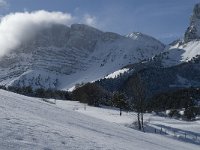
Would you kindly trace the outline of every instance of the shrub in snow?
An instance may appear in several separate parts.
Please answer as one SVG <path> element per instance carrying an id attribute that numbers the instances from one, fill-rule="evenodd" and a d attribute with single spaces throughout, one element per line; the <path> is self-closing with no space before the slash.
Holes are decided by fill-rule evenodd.
<path id="1" fill-rule="evenodd" d="M 184 117 L 183 115 L 184 119 L 189 120 L 194 120 L 196 116 L 195 109 L 194 107 L 188 107 L 184 112 Z"/>
<path id="2" fill-rule="evenodd" d="M 176 118 L 180 118 L 181 116 L 178 110 L 174 109 L 168 111 L 168 116 L 171 117 Z"/>

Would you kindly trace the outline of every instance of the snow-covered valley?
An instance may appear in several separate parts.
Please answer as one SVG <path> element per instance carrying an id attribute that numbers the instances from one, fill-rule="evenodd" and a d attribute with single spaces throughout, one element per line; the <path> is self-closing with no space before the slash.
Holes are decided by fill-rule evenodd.
<path id="1" fill-rule="evenodd" d="M 132 32 L 127 35 L 121 35 L 117 33 L 97 29 L 94 25 L 83 22 L 66 21 L 72 19 L 70 15 L 60 12 L 50 12 L 43 10 L 32 12 L 25 12 L 13 13 L 0 17 L 0 138 L 0 150 L 200 150 L 200 39 L 200 3 L 195 5 L 190 21 L 190 24 L 185 33 L 183 38 L 166 45 L 153 37 L 139 32 Z M 138 112 L 128 112 L 124 109 Z M 29 95 L 33 97 L 24 96 L 19 94 Z M 143 113 L 144 115 L 144 129 L 143 126 Z M 0 0 L 0 9 L 2 1 Z"/>
<path id="2" fill-rule="evenodd" d="M 0 107 L 1 111 L 0 116 L 1 121 L 0 128 L 0 150 L 23 149 L 31 150 L 29 149 L 54 150 L 60 150 L 64 149 L 73 150 L 77 149 L 84 150 L 92 149 L 129 150 L 171 150 L 195 150 L 199 149 L 199 145 L 197 144 L 188 143 L 162 135 L 150 133 L 144 133 L 124 126 L 124 124 L 132 122 L 132 116 L 126 115 L 122 117 L 118 117 L 118 111 L 114 110 L 90 107 L 86 106 L 86 110 L 84 110 L 84 105 L 76 102 L 67 102 L 57 101 L 57 106 L 42 101 L 38 98 L 32 98 L 9 92 L 0 90 Z M 200 131 L 199 126 L 199 122 L 195 122 L 194 124 L 186 123 L 182 125 L 177 121 L 172 120 L 171 123 L 175 122 L 176 127 L 184 130 L 193 128 L 195 132 L 199 134 Z M 156 117 L 152 117 L 151 120 L 157 119 L 156 121 L 166 123 L 162 117 L 160 121 Z"/>

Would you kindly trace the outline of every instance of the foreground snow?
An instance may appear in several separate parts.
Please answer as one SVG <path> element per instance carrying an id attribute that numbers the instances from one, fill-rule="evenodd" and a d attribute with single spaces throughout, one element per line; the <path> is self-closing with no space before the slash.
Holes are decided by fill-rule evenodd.
<path id="1" fill-rule="evenodd" d="M 146 113 L 144 116 L 145 128 L 145 132 L 147 133 L 160 134 L 166 137 L 171 138 L 176 140 L 180 140 L 184 142 L 193 143 L 199 145 L 200 145 L 200 120 L 196 121 L 190 122 L 174 119 L 163 117 L 158 116 L 154 114 Z M 133 123 L 137 121 L 137 114 L 133 112 L 123 112 L 121 117 L 119 114 L 119 110 L 117 109 L 112 108 L 108 107 L 93 107 L 74 101 L 62 101 L 58 100 L 57 102 L 56 100 L 56 105 L 62 108 L 69 110 L 73 110 L 82 113 L 86 115 L 106 121 L 114 123 L 120 125 L 137 129 L 134 125 Z"/>
<path id="2" fill-rule="evenodd" d="M 75 150 L 101 149 L 132 150 L 136 149 L 139 150 L 151 149 L 156 150 L 172 149 L 170 150 L 182 150 L 186 149 L 195 150 L 199 149 L 198 145 L 178 141 L 158 135 L 144 133 L 125 127 L 118 124 L 109 122 L 82 114 L 71 109 L 66 109 L 60 108 L 52 104 L 45 103 L 39 99 L 31 98 L 0 90 L 0 130 L 0 150 L 23 149 L 31 150 L 29 149 L 56 150 Z"/>

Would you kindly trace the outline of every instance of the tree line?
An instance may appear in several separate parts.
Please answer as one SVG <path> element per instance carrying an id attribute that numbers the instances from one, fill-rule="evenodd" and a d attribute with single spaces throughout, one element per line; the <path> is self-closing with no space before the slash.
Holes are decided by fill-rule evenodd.
<path id="1" fill-rule="evenodd" d="M 148 90 L 140 74 L 137 73 L 129 79 L 126 88 L 114 91 L 109 91 L 98 84 L 98 82 L 82 84 L 77 84 L 72 92 L 56 90 L 54 89 L 41 89 L 43 88 L 36 89 L 32 89 L 30 86 L 26 87 L 12 87 L 14 86 L 7 87 L 1 86 L 0 88 L 10 91 L 28 96 L 46 98 L 52 98 L 56 99 L 69 100 L 80 101 L 81 103 L 85 103 L 89 105 L 98 107 L 102 105 L 107 106 L 111 106 L 119 108 L 119 115 L 122 115 L 122 110 L 131 111 L 135 111 L 137 114 L 137 121 L 138 129 L 141 130 L 144 128 L 144 113 L 153 111 L 157 113 L 167 111 L 165 110 L 170 110 L 169 117 L 179 117 L 177 118 L 184 117 L 182 118 L 188 120 L 192 120 L 198 115 L 200 115 L 200 109 L 199 105 L 200 99 L 200 92 L 199 88 L 187 88 L 170 91 L 164 93 L 160 93 L 151 97 L 147 96 Z M 184 114 L 183 116 L 178 112 L 182 109 L 184 109 Z"/>
<path id="2" fill-rule="evenodd" d="M 65 100 L 71 100 L 71 94 L 69 92 L 65 91 L 58 90 L 52 89 L 44 89 L 42 88 L 34 89 L 30 86 L 24 87 L 19 87 L 11 86 L 7 87 L 3 86 L 0 86 L 0 89 L 2 89 L 16 93 L 21 94 L 27 96 L 43 98 L 49 98 Z"/>

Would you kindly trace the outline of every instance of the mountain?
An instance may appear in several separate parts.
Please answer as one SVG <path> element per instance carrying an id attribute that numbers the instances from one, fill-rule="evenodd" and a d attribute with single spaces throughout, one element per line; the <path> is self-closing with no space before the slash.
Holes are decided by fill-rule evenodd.
<path id="1" fill-rule="evenodd" d="M 158 65 L 154 68 L 160 68 L 160 70 L 158 69 L 156 71 L 152 69 L 147 69 L 148 74 L 152 74 L 149 72 L 154 72 L 157 77 L 157 81 L 160 77 L 160 81 L 155 82 L 154 84 L 158 84 L 155 87 L 161 91 L 163 91 L 175 88 L 194 87 L 200 87 L 200 68 L 199 70 L 200 62 L 200 8 L 200 4 L 196 4 L 194 7 L 192 16 L 191 17 L 190 25 L 187 29 L 184 35 L 184 38 L 180 40 L 175 41 L 165 48 L 164 53 L 163 51 L 160 55 L 156 55 L 151 61 Z M 149 81 L 154 81 L 153 80 L 153 79 L 149 79 Z M 164 77 L 165 81 L 161 79 Z M 159 87 L 157 86 L 160 85 Z"/>
<path id="2" fill-rule="evenodd" d="M 191 20 L 190 25 L 187 29 L 186 33 L 185 34 L 184 40 L 187 42 L 194 40 L 200 39 L 200 4 L 196 4 L 194 7 L 192 17 L 191 15 Z"/>
<path id="3" fill-rule="evenodd" d="M 165 53 L 163 53 L 163 58 L 162 62 L 164 66 L 171 66 L 179 64 L 183 62 L 185 62 L 189 61 L 200 54 L 200 13 L 200 4 L 196 4 L 194 7 L 192 16 L 191 17 L 190 21 L 190 25 L 187 29 L 184 35 L 184 38 L 180 40 L 178 40 L 169 45 L 165 50 Z"/>
<path id="4" fill-rule="evenodd" d="M 133 77 L 138 73 L 140 74 L 146 87 L 149 96 L 153 96 L 155 94 L 176 90 L 182 88 L 196 87 L 200 87 L 200 27 L 200 4 L 195 5 L 191 19 L 190 25 L 186 31 L 183 39 L 174 41 L 169 45 L 165 47 L 164 51 L 159 54 L 157 54 L 153 57 L 149 59 L 145 60 L 129 65 L 124 68 L 125 72 L 123 72 L 119 75 L 108 79 L 106 78 L 96 82 L 102 86 L 106 89 L 110 91 L 126 90 L 127 94 L 132 94 L 132 91 L 129 90 L 130 86 L 129 84 Z M 136 40 L 138 35 L 139 34 L 135 33 L 128 36 Z M 108 77 L 112 75 L 111 73 Z"/>
<path id="5" fill-rule="evenodd" d="M 54 25 L 39 31 L 32 39 L 28 40 L 12 51 L 0 59 L 0 84 L 8 86 L 31 86 L 35 88 L 69 89 L 78 83 L 95 81 L 129 64 L 140 62 L 141 60 L 148 59 L 161 52 L 164 50 L 165 45 L 152 37 L 139 33 L 133 33 L 125 37 L 115 33 L 101 31 L 92 27 L 82 24 L 74 24 L 70 27 L 62 25 Z"/>

